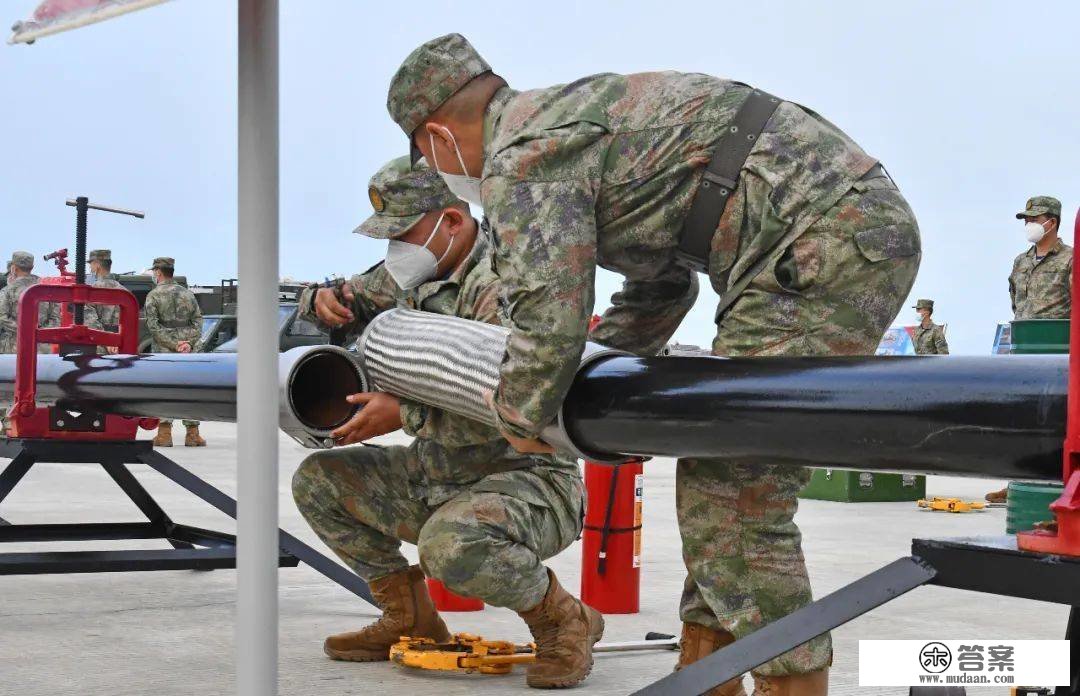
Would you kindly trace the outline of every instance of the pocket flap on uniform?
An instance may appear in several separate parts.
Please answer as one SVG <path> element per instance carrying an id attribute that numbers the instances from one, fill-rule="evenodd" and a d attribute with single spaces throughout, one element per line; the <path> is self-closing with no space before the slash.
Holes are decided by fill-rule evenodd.
<path id="1" fill-rule="evenodd" d="M 854 235 L 854 240 L 860 251 L 870 262 L 876 262 L 915 255 L 919 252 L 919 245 L 918 234 L 912 226 L 904 224 L 897 224 L 860 231 Z"/>

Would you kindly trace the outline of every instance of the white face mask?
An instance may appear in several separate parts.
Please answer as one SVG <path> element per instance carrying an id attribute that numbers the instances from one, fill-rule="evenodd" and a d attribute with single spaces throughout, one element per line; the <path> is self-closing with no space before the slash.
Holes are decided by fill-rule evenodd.
<path id="1" fill-rule="evenodd" d="M 451 174 L 443 172 L 439 169 L 435 150 L 433 134 L 429 132 L 429 138 L 435 169 L 443 179 L 449 189 L 453 194 L 470 203 L 480 206 L 482 205 L 481 194 L 481 179 L 469 176 L 461 154 L 453 134 L 447 129 L 446 131 L 450 138 L 462 169 L 463 174 Z"/>
<path id="2" fill-rule="evenodd" d="M 402 290 L 413 289 L 436 276 L 438 265 L 447 255 L 452 247 L 455 238 L 451 238 L 446 250 L 438 259 L 427 247 L 438 231 L 444 216 L 440 215 L 430 235 L 422 246 L 417 245 L 397 239 L 390 239 L 385 264 L 387 271 Z"/>
<path id="3" fill-rule="evenodd" d="M 1034 244 L 1038 242 L 1048 233 L 1043 224 L 1032 221 L 1026 223 L 1024 227 L 1026 237 L 1028 241 Z"/>

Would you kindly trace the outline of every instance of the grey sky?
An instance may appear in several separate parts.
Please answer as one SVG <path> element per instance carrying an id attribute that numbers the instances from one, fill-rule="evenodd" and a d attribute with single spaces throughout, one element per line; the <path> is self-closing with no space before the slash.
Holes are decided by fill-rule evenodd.
<path id="1" fill-rule="evenodd" d="M 386 83 L 406 53 L 427 38 L 451 31 L 464 32 L 513 87 L 528 88 L 564 82 L 590 73 L 669 69 L 704 72 L 745 81 L 814 109 L 836 123 L 887 166 L 914 208 L 923 230 L 924 258 L 912 297 L 933 297 L 955 353 L 987 353 L 996 322 L 1011 318 L 1006 279 L 1013 259 L 1026 245 L 1014 214 L 1031 194 L 1052 194 L 1062 199 L 1068 240 L 1080 198 L 1079 80 L 1080 46 L 1067 33 L 1080 24 L 1080 4 L 1073 2 L 862 2 L 660 3 L 654 2 L 510 3 L 385 3 L 282 0 L 282 274 L 304 279 L 361 271 L 381 259 L 386 245 L 349 233 L 369 211 L 365 181 L 382 162 L 406 151 L 406 141 L 384 111 Z M 91 213 L 91 247 L 112 247 L 117 271 L 144 269 L 157 254 L 177 257 L 178 271 L 203 284 L 236 274 L 235 3 L 222 0 L 178 0 L 159 7 L 24 46 L 0 47 L 0 81 L 6 101 L 0 113 L 5 155 L 0 174 L 0 255 L 21 247 L 39 255 L 73 243 L 73 211 L 62 202 L 75 194 L 149 212 L 145 221 Z M 706 290 L 675 338 L 705 346 L 711 341 L 713 293 Z M 11 0 L 0 5 L 0 26 L 29 16 L 36 0 Z M 597 292 L 602 307 L 618 284 L 617 276 L 602 274 Z M 913 311 L 905 308 L 897 323 L 913 323 Z"/>

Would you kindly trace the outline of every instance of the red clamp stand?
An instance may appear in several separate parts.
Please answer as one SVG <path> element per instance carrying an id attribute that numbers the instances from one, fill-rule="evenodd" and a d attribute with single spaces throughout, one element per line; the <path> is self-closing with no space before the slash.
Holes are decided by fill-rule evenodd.
<path id="1" fill-rule="evenodd" d="M 99 288 L 77 283 L 67 275 L 54 280 L 63 284 L 38 284 L 26 289 L 19 300 L 15 389 L 15 402 L 10 413 L 10 438 L 45 438 L 57 440 L 100 441 L 133 440 L 140 424 L 149 429 L 155 427 L 155 419 L 144 419 L 108 414 L 92 415 L 84 422 L 76 415 L 56 407 L 43 407 L 36 404 L 37 372 L 37 345 L 44 343 L 71 345 L 116 347 L 123 354 L 136 354 L 138 345 L 138 302 L 129 291 L 119 288 Z M 119 333 L 96 330 L 80 323 L 72 323 L 68 305 L 84 305 L 89 303 L 118 306 L 120 310 Z M 66 325 L 48 328 L 38 327 L 39 307 L 48 302 L 61 304 L 64 308 Z"/>
<path id="2" fill-rule="evenodd" d="M 1036 530 L 1017 533 L 1017 543 L 1020 550 L 1049 554 L 1069 556 L 1080 556 L 1080 284 L 1075 276 L 1080 257 L 1080 212 L 1078 211 L 1074 227 L 1074 276 L 1072 284 L 1072 297 L 1070 321 L 1069 378 L 1066 435 L 1064 450 L 1063 477 L 1065 488 L 1062 494 L 1050 507 L 1056 518 L 1056 530 Z"/>

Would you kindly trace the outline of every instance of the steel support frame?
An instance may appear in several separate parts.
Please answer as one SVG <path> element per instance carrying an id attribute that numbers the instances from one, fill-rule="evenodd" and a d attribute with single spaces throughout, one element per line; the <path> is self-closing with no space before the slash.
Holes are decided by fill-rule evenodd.
<path id="1" fill-rule="evenodd" d="M 237 501 L 153 449 L 150 442 L 77 443 L 42 440 L 0 440 L 0 455 L 12 460 L 0 474 L 0 504 L 8 496 L 36 463 L 99 463 L 148 520 L 144 522 L 42 524 L 0 524 L 0 543 L 70 541 L 159 539 L 170 542 L 172 549 L 60 552 L 56 551 L 0 553 L 0 575 L 29 574 L 113 572 L 190 569 L 201 570 L 236 567 L 237 536 L 174 522 L 129 470 L 129 464 L 144 464 L 228 516 L 236 518 Z M 366 583 L 347 569 L 286 532 L 278 530 L 277 564 L 282 567 L 294 567 L 302 562 L 364 600 L 375 604 Z"/>
<path id="2" fill-rule="evenodd" d="M 1017 550 L 1015 536 L 934 540 L 913 539 L 911 556 L 901 558 L 751 634 L 699 661 L 634 692 L 636 696 L 671 696 L 704 693 L 711 688 L 735 678 L 815 637 L 840 626 L 918 587 L 929 584 L 945 587 L 1065 604 L 1072 608 L 1065 637 L 1071 641 L 1071 685 L 1057 685 L 1054 696 L 1080 696 L 1080 557 L 1049 556 Z"/>

